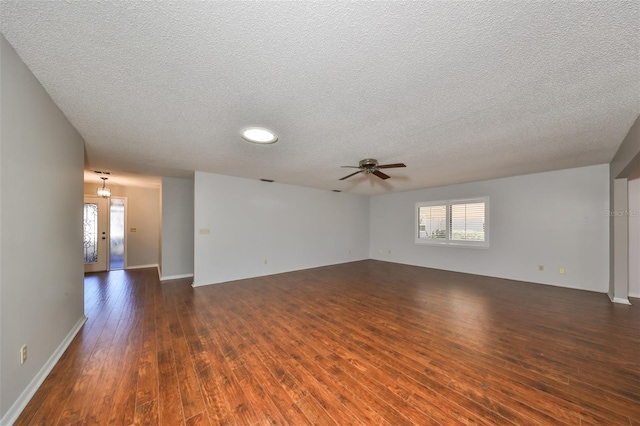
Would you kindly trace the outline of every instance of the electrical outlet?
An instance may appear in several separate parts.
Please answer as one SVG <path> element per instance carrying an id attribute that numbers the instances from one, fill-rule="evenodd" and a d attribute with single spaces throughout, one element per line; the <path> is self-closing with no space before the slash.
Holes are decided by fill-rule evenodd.
<path id="1" fill-rule="evenodd" d="M 539 271 L 544 271 L 544 265 L 539 265 L 538 268 Z"/>
<path id="2" fill-rule="evenodd" d="M 23 364 L 26 362 L 27 358 L 27 346 L 25 343 L 20 349 L 20 363 Z"/>
<path id="3" fill-rule="evenodd" d="M 352 250 L 349 250 L 349 254 L 352 254 Z"/>
<path id="4" fill-rule="evenodd" d="M 268 262 L 267 259 L 265 259 L 264 262 L 265 266 Z"/>
<path id="5" fill-rule="evenodd" d="M 388 254 L 391 254 L 391 249 L 389 249 L 388 252 Z"/>

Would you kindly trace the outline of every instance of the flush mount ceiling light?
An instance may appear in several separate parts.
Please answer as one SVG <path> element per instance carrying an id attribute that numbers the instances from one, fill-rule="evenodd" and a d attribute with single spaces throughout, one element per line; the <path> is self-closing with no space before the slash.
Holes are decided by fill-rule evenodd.
<path id="1" fill-rule="evenodd" d="M 261 128 L 253 127 L 242 130 L 241 134 L 244 139 L 250 142 L 260 144 L 268 144 L 275 143 L 278 139 L 276 135 L 271 131 L 267 129 Z"/>

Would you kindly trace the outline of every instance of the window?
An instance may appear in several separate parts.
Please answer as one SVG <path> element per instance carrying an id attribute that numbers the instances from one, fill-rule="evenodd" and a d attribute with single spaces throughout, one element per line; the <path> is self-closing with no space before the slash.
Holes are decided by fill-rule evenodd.
<path id="1" fill-rule="evenodd" d="M 416 220 L 417 224 L 416 243 L 423 244 L 448 245 L 454 245 L 476 247 L 489 247 L 488 213 L 489 201 L 488 197 L 476 199 L 443 201 L 416 204 Z"/>

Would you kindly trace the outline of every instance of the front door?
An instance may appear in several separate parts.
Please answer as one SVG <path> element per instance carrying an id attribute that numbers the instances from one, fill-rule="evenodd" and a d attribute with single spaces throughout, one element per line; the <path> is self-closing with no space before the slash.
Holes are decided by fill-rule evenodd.
<path id="1" fill-rule="evenodd" d="M 107 271 L 108 244 L 108 215 L 109 201 L 107 198 L 86 196 L 84 200 L 84 214 L 83 218 L 84 238 L 84 267 L 85 273 L 90 272 Z"/>

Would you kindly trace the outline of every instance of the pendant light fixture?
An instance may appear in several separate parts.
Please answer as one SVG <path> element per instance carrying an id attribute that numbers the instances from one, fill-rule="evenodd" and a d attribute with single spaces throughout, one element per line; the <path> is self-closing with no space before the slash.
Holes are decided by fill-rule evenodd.
<path id="1" fill-rule="evenodd" d="M 99 196 L 105 198 L 109 198 L 111 195 L 111 190 L 105 186 L 106 184 L 107 177 L 100 177 L 103 181 L 103 186 L 97 188 L 97 196 Z"/>

